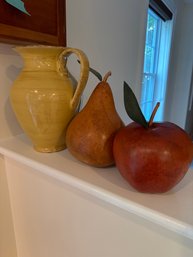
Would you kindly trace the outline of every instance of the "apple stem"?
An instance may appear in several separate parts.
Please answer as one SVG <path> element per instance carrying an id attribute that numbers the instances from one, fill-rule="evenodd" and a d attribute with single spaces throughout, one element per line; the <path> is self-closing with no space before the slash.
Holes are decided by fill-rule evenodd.
<path id="1" fill-rule="evenodd" d="M 105 82 L 106 82 L 109 77 L 109 75 L 110 77 L 112 73 L 111 72 L 110 70 L 109 72 L 107 72 L 102 81 Z"/>
<path id="2" fill-rule="evenodd" d="M 156 106 L 155 106 L 150 118 L 149 122 L 148 123 L 148 127 L 151 127 L 153 123 L 153 120 L 158 109 L 160 105 L 160 102 L 157 102 Z"/>

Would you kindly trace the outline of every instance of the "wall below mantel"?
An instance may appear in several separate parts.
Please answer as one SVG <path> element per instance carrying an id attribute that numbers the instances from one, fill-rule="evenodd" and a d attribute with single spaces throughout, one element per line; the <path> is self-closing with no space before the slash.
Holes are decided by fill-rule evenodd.
<path id="1" fill-rule="evenodd" d="M 9 198 L 9 194 L 8 190 L 7 179 L 5 169 L 4 158 L 0 153 L 0 257 L 17 257 L 17 251 L 16 247 L 15 236 L 12 219 L 12 215 L 10 203 Z"/>

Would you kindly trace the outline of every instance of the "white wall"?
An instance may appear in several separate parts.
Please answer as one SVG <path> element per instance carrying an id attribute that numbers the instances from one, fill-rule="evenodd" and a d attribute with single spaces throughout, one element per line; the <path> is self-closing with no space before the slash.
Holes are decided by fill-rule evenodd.
<path id="1" fill-rule="evenodd" d="M 83 0 L 79 1 L 75 0 L 67 1 L 67 44 L 70 46 L 77 47 L 83 49 L 88 56 L 91 66 L 96 69 L 104 75 L 108 70 L 112 70 L 112 75 L 109 81 L 111 85 L 118 110 L 125 121 L 128 122 L 128 118 L 124 109 L 123 98 L 123 80 L 127 81 L 134 90 L 139 99 L 140 94 L 141 72 L 142 72 L 143 62 L 146 20 L 147 16 L 148 1 L 134 0 L 99 0 L 95 1 L 87 0 Z M 98 81 L 91 75 L 85 91 L 84 102 L 85 102 Z"/>
<path id="2" fill-rule="evenodd" d="M 16 120 L 10 105 L 9 97 L 9 93 L 12 83 L 16 77 L 21 67 L 22 63 L 20 57 L 11 49 L 15 46 L 3 44 L 0 44 L 0 139 L 21 133 L 22 131 L 19 126 Z"/>
<path id="3" fill-rule="evenodd" d="M 183 4 L 182 1 L 178 1 L 178 7 L 176 19 L 176 26 L 174 32 L 173 45 L 171 51 L 171 60 L 169 72 L 168 89 L 166 104 L 166 119 L 171 121 L 179 125 L 184 128 L 185 126 L 187 110 L 189 94 L 191 79 L 193 60 L 193 26 L 192 28 L 193 20 L 193 4 Z"/>

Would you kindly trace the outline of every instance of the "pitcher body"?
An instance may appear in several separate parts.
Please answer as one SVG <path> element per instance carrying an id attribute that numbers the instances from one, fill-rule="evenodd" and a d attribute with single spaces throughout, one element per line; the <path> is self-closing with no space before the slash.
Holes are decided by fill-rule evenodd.
<path id="1" fill-rule="evenodd" d="M 87 58 L 81 50 L 70 48 L 46 46 L 29 46 L 25 47 L 17 47 L 16 49 L 24 59 L 24 65 L 23 69 L 15 81 L 12 87 L 10 96 L 13 109 L 19 123 L 32 142 L 35 149 L 41 152 L 53 152 L 62 150 L 66 147 L 65 140 L 66 129 L 69 122 L 76 113 L 80 98 L 86 84 L 88 76 L 88 62 Z M 81 60 L 81 76 L 80 80 L 75 88 L 73 87 L 70 77 L 69 79 L 64 59 L 65 55 L 73 53 L 75 52 Z"/>

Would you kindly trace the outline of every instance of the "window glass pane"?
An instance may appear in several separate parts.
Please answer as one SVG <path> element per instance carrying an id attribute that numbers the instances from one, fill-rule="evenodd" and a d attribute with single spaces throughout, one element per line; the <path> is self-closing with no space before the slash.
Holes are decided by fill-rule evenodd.
<path id="1" fill-rule="evenodd" d="M 159 27 L 160 18 L 155 14 L 154 14 L 152 10 L 148 10 L 148 16 L 146 32 L 146 40 L 144 58 L 144 74 L 142 87 L 141 102 L 141 107 L 143 112 L 146 119 L 149 120 L 151 114 L 154 106 L 154 100 L 155 84 L 157 60 L 159 39 L 160 32 L 159 34 L 160 25 Z"/>
<path id="2" fill-rule="evenodd" d="M 153 104 L 153 100 L 152 102 L 154 91 L 154 85 L 155 85 L 154 81 L 155 79 L 153 75 L 144 75 L 143 82 L 143 87 L 141 99 L 141 105 L 142 111 L 147 121 L 148 119 L 149 121 L 150 116 L 152 112 Z"/>
<path id="3" fill-rule="evenodd" d="M 155 120 L 161 120 L 163 117 L 165 96 L 167 79 L 168 66 L 170 45 L 171 41 L 172 23 L 169 21 L 164 22 L 156 13 L 149 9 L 148 11 L 148 15 L 146 31 L 146 36 L 144 58 L 144 72 L 141 95 L 141 105 L 142 111 L 146 119 L 149 120 L 151 114 L 157 102 L 159 101 L 160 105 L 159 109 L 156 114 Z"/>
<path id="4" fill-rule="evenodd" d="M 142 100 L 142 104 L 143 103 L 147 102 L 152 101 L 154 89 L 154 76 L 148 75 L 144 75 L 143 84 Z"/>
<path id="5" fill-rule="evenodd" d="M 145 115 L 144 115 L 146 120 L 149 121 L 150 119 L 153 107 L 153 106 L 152 102 L 147 102 L 144 106 L 144 107 L 143 111 Z"/>
<path id="6" fill-rule="evenodd" d="M 151 45 L 149 46 L 155 47 L 156 36 L 157 30 L 157 20 L 149 11 L 147 26 L 146 44 Z"/>
<path id="7" fill-rule="evenodd" d="M 147 45 L 145 47 L 145 53 L 144 68 L 144 72 L 147 73 L 153 73 L 154 71 L 154 65 L 155 53 L 155 49 Z"/>

